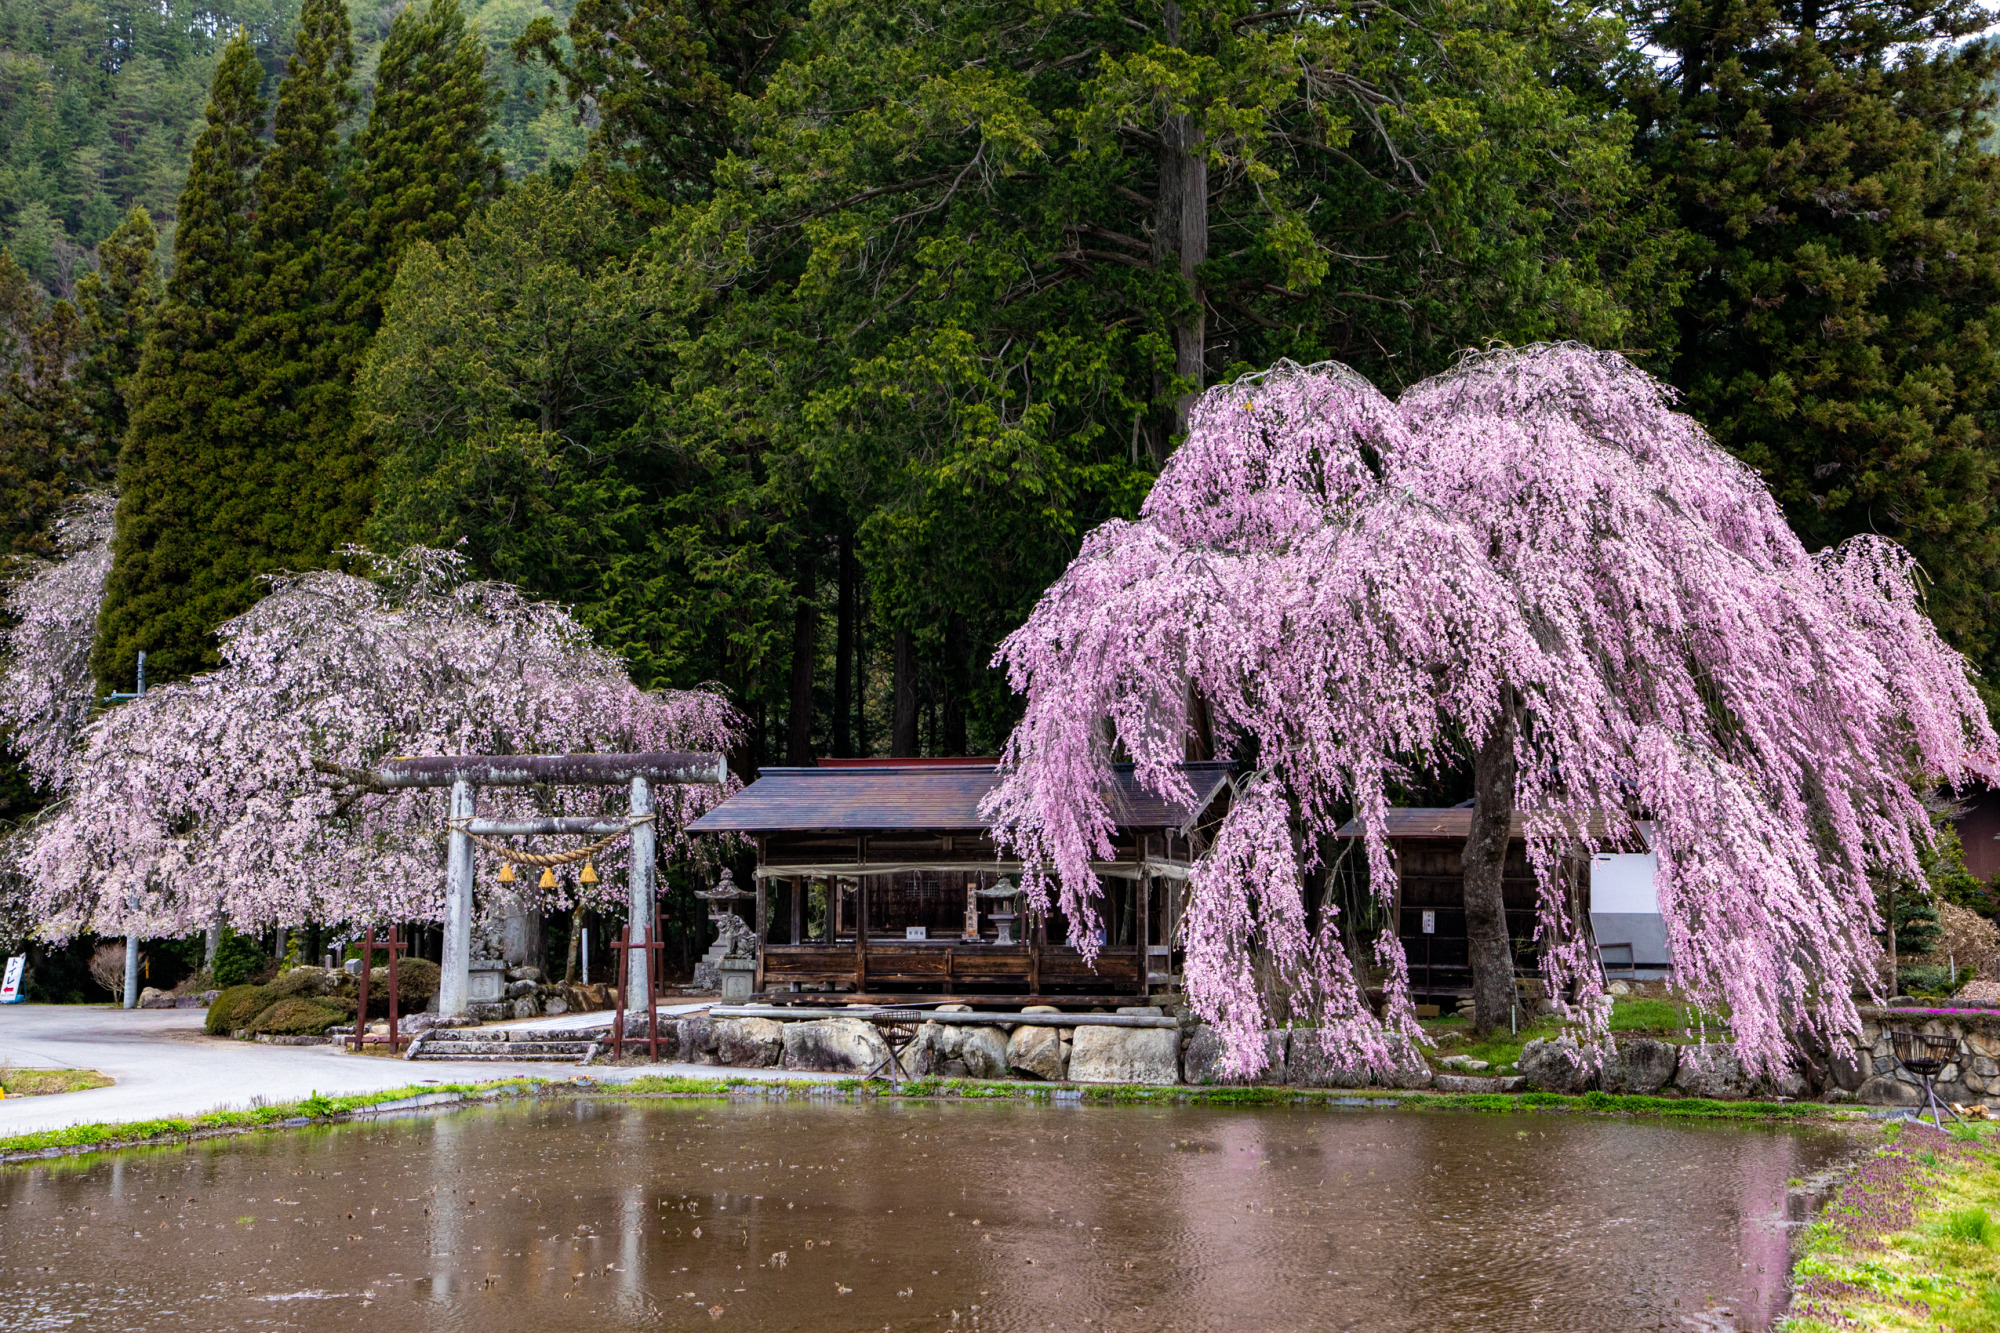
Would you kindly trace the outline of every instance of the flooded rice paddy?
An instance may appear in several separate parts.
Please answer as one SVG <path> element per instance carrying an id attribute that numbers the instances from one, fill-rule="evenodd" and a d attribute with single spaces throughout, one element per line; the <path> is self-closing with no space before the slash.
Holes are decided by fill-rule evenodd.
<path id="1" fill-rule="evenodd" d="M 1081 1330 L 1601 1330 L 1765 1328 L 1784 1303 L 1788 1185 L 1851 1152 L 1851 1141 L 1827 1130 L 1550 1116 L 1197 1107 L 587 1100 L 530 1103 L 0 1170 L 0 1325 L 12 1330 L 655 1330 Z"/>

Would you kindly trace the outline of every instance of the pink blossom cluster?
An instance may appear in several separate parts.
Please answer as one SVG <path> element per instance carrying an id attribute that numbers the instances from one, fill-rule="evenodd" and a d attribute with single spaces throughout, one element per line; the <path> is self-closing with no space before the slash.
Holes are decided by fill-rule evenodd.
<path id="1" fill-rule="evenodd" d="M 1183 927 L 1189 1000 L 1228 1038 L 1233 1072 L 1262 1064 L 1260 1030 L 1279 1020 L 1317 1025 L 1329 1052 L 1386 1065 L 1417 1032 L 1394 933 L 1375 944 L 1385 1003 L 1378 1019 L 1340 946 L 1332 903 L 1309 932 L 1304 895 L 1317 848 L 1350 817 L 1360 826 L 1371 885 L 1386 905 L 1396 880 L 1385 820 L 1396 783 L 1459 766 L 1499 722 L 1503 699 L 1519 700 L 1517 803 L 1539 887 L 1541 948 L 1552 987 L 1591 1040 L 1605 1037 L 1609 1010 L 1566 886 L 1591 850 L 1641 846 L 1643 820 L 1660 861 L 1658 891 L 1679 981 L 1700 1005 L 1729 1012 L 1742 1058 L 1759 1072 L 1791 1064 L 1795 1042 L 1858 1032 L 1853 995 L 1874 987 L 1874 876 L 1915 877 L 1930 827 L 1920 796 L 1932 783 L 1996 778 L 1996 737 L 1961 660 L 1924 617 L 1911 558 L 1898 546 L 1869 536 L 1811 555 L 1790 530 L 1762 482 L 1672 406 L 1670 391 L 1617 355 L 1564 344 L 1475 355 L 1392 402 L 1344 367 L 1289 365 L 1205 393 L 1137 521 L 1104 524 L 998 655 L 1027 704 L 988 807 L 1000 837 L 1051 876 L 1079 948 L 1090 949 L 1099 889 L 1089 862 L 1109 855 L 1108 765 L 1125 757 L 1155 793 L 1191 799 L 1180 773 L 1197 696 L 1209 708 L 1219 749 L 1249 769 L 1193 878 Z M 1251 958 L 1262 957 L 1286 984 L 1260 989 Z"/>
<path id="2" fill-rule="evenodd" d="M 416 548 L 393 557 L 346 551 L 350 569 L 273 577 L 269 595 L 220 629 L 222 667 L 101 713 L 64 752 L 53 734 L 34 771 L 61 799 L 24 837 L 19 853 L 39 929 L 57 939 L 81 931 L 170 935 L 204 925 L 219 913 L 242 928 L 318 920 L 437 920 L 442 909 L 447 793 L 435 789 L 369 794 L 325 775 L 315 760 L 362 770 L 395 755 L 727 749 L 739 736 L 739 715 L 711 691 L 645 693 L 563 608 L 531 600 L 513 585 L 469 580 L 459 554 Z M 81 671 L 103 568 L 103 534 L 65 559 L 83 572 L 64 585 L 75 614 L 47 613 L 46 622 L 74 631 L 73 656 L 18 634 L 0 692 L 13 720 L 89 685 L 86 673 L 63 684 L 62 663 Z M 480 793 L 480 815 L 622 815 L 628 794 L 621 788 L 486 789 Z M 664 787 L 656 799 L 661 857 L 690 852 L 682 828 L 726 794 L 720 787 Z M 598 902 L 620 901 L 619 850 L 599 864 Z M 567 905 L 585 890 L 568 874 L 543 906 Z M 534 872 L 516 890 L 535 901 Z M 482 883 L 498 865 L 482 853 Z"/>
<path id="3" fill-rule="evenodd" d="M 70 765 L 95 702 L 89 658 L 109 563 L 115 499 L 97 493 L 82 498 L 56 520 L 58 558 L 19 570 L 7 592 L 6 671 L 0 679 L 0 722 L 30 775 L 46 790 L 62 791 L 73 776 Z"/>

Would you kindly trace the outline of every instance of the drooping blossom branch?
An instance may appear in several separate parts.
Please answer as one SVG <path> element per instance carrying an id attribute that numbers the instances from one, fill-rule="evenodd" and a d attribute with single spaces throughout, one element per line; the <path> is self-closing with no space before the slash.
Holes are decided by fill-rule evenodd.
<path id="1" fill-rule="evenodd" d="M 73 775 L 70 766 L 95 700 L 88 659 L 109 566 L 115 499 L 106 495 L 85 496 L 55 521 L 58 557 L 23 570 L 6 594 L 5 674 L 0 676 L 0 727 L 6 728 L 11 746 L 39 787 L 55 793 L 64 789 Z"/>
<path id="2" fill-rule="evenodd" d="M 708 691 L 644 693 L 567 613 L 503 584 L 469 581 L 457 554 L 415 548 L 395 557 L 347 552 L 362 574 L 327 571 L 275 578 L 270 595 L 220 629 L 222 667 L 107 711 L 87 728 L 65 770 L 62 800 L 32 832 L 24 860 L 44 934 L 185 931 L 220 913 L 241 924 L 436 919 L 441 911 L 446 800 L 438 791 L 366 792 L 326 777 L 323 767 L 366 768 L 393 754 L 724 750 L 736 740 L 740 720 L 724 699 Z M 625 808 L 622 788 L 487 789 L 481 813 L 615 815 Z M 660 856 L 686 851 L 683 826 L 722 797 L 719 789 L 670 787 L 658 793 Z M 618 853 L 606 859 L 598 897 L 615 901 Z"/>
<path id="3" fill-rule="evenodd" d="M 1377 1021 L 1339 951 L 1329 902 L 1316 939 L 1304 941 L 1303 875 L 1313 850 L 1349 816 L 1359 821 L 1370 882 L 1386 904 L 1395 880 L 1385 831 L 1390 789 L 1403 778 L 1461 766 L 1515 708 L 1516 796 L 1538 885 L 1544 964 L 1567 1013 L 1601 1038 L 1609 1014 L 1567 891 L 1571 866 L 1595 848 L 1640 846 L 1642 820 L 1660 857 L 1659 894 L 1679 982 L 1699 1003 L 1728 1010 L 1744 1061 L 1759 1071 L 1790 1064 L 1795 1036 L 1829 1040 L 1859 1029 L 1851 995 L 1874 986 L 1872 874 L 1913 875 L 1930 827 L 1920 795 L 1933 782 L 1996 777 L 1994 733 L 1960 659 L 1923 616 L 1908 555 L 1874 537 L 1807 554 L 1759 480 L 1671 406 L 1670 392 L 1619 357 L 1571 345 L 1478 355 L 1391 402 L 1345 368 L 1290 366 L 1208 391 L 1137 521 L 1105 524 L 998 655 L 1027 704 L 988 808 L 1003 841 L 1053 875 L 1076 945 L 1090 949 L 1099 889 L 1089 861 L 1109 856 L 1108 766 L 1121 749 L 1153 792 L 1189 797 L 1179 773 L 1196 695 L 1206 702 L 1224 755 L 1254 755 L 1260 776 L 1240 791 L 1197 874 L 1185 940 L 1190 1001 L 1230 1037 L 1231 1067 L 1247 1072 L 1264 1058 L 1252 1034 L 1272 1020 L 1245 956 L 1263 950 L 1289 978 L 1290 1018 L 1319 1024 L 1327 1047 L 1380 1061 L 1414 1030 L 1401 948 L 1390 930 L 1376 944 L 1386 1003 Z"/>

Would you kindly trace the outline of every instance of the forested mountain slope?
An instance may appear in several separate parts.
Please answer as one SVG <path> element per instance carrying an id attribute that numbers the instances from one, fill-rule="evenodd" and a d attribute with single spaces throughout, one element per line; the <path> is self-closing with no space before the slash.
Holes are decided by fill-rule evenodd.
<path id="1" fill-rule="evenodd" d="M 148 7 L 121 0 L 0 0 L 0 237 L 29 276 L 53 294 L 68 295 L 86 265 L 85 255 L 136 206 L 147 209 L 159 230 L 162 260 L 169 256 L 176 206 L 220 51 L 236 31 L 246 32 L 264 72 L 262 95 L 268 104 L 290 53 L 297 16 L 297 0 L 239 0 L 224 7 L 186 3 Z M 544 76 L 515 64 L 507 48 L 536 17 L 567 18 L 568 0 L 469 0 L 464 10 L 488 46 L 488 75 L 501 94 L 493 139 L 515 176 L 580 152 L 584 135 L 569 104 L 540 102 L 530 95 Z M 351 6 L 362 117 L 368 110 L 376 61 L 399 0 L 356 0 Z"/>

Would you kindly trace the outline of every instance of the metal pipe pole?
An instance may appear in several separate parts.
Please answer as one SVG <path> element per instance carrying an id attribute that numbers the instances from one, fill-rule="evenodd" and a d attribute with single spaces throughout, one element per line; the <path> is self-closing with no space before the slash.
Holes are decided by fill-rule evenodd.
<path id="1" fill-rule="evenodd" d="M 634 822 L 630 838 L 630 857 L 628 919 L 635 939 L 644 940 L 643 932 L 654 927 L 655 841 L 653 822 Z M 624 959 L 629 993 L 647 995 L 648 975 L 645 950 L 628 950 Z M 635 821 L 654 812 L 653 795 L 649 778 L 635 775 L 630 786 L 629 816 Z"/>
<path id="2" fill-rule="evenodd" d="M 463 826 L 473 818 L 475 807 L 474 787 L 468 780 L 460 779 L 452 784 L 450 807 L 451 829 L 449 839 L 444 932 L 440 985 L 439 1013 L 448 1017 L 462 1017 L 468 1009 L 474 862 L 470 840 Z"/>
<path id="3" fill-rule="evenodd" d="M 125 942 L 123 993 L 123 1008 L 129 1010 L 137 1008 L 139 995 L 139 943 L 137 937 L 128 927 Z M 135 698 L 143 698 L 145 691 L 145 667 L 146 653 L 142 651 L 137 654 L 137 666 Z M 127 903 L 128 911 L 137 912 L 137 900 L 134 894 L 128 897 Z"/>

